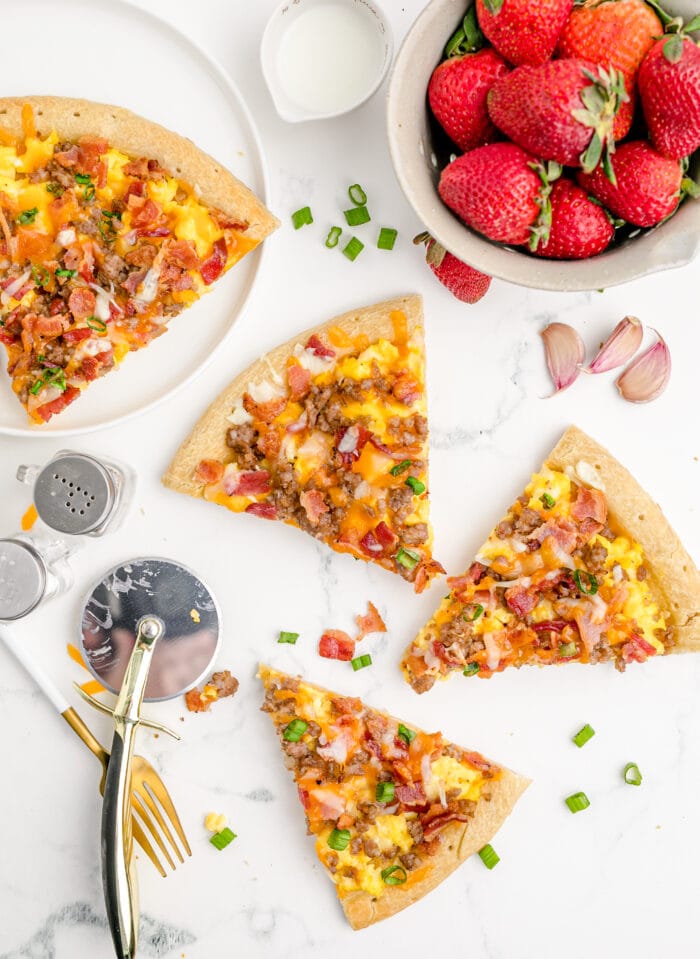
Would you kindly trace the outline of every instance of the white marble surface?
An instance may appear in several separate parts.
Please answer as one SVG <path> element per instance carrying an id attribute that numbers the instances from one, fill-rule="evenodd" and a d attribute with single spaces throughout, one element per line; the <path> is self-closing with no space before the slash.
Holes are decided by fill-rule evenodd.
<path id="1" fill-rule="evenodd" d="M 260 74 L 256 46 L 274 1 L 142 0 L 214 53 L 235 78 L 257 116 L 270 164 L 273 207 L 285 224 L 269 245 L 258 288 L 236 332 L 202 377 L 148 418 L 75 441 L 76 448 L 125 458 L 138 468 L 140 480 L 135 509 L 121 532 L 90 544 L 75 561 L 77 590 L 22 622 L 16 630 L 67 693 L 81 672 L 65 655 L 65 643 L 76 635 L 81 591 L 108 565 L 139 553 L 164 554 L 187 562 L 209 580 L 223 607 L 227 630 L 220 662 L 241 678 L 241 693 L 207 715 L 185 717 L 180 703 L 150 707 L 150 714 L 181 729 L 181 744 L 142 733 L 140 747 L 166 776 L 192 842 L 194 857 L 164 881 L 141 859 L 142 956 L 196 959 L 313 959 L 390 954 L 415 959 L 436 952 L 485 959 L 696 956 L 699 769 L 695 751 L 700 725 L 700 659 L 679 656 L 631 668 L 624 677 L 608 667 L 509 672 L 486 682 L 455 679 L 419 699 L 396 670 L 401 650 L 441 596 L 441 584 L 417 599 L 400 579 L 331 553 L 292 529 L 233 515 L 162 490 L 157 478 L 192 421 L 218 389 L 265 348 L 341 310 L 413 290 L 425 295 L 432 436 L 432 495 L 437 554 L 451 572 L 459 571 L 565 426 L 573 420 L 612 449 L 661 503 L 696 559 L 700 557 L 700 433 L 697 420 L 697 265 L 600 294 L 570 296 L 530 292 L 497 281 L 482 304 L 462 307 L 437 285 L 409 240 L 420 229 L 394 181 L 384 139 L 382 94 L 345 120 L 290 127 L 275 117 Z M 482 751 L 535 780 L 495 842 L 502 862 L 489 874 L 478 860 L 468 862 L 429 898 L 381 926 L 361 933 L 350 932 L 304 832 L 303 817 L 267 717 L 259 712 L 260 689 L 253 673 L 260 658 L 374 703 Z M 0 956 L 4 959 L 107 959 L 112 953 L 104 922 L 99 869 L 98 764 L 52 711 L 22 671 L 0 649 Z M 550 401 L 538 330 L 553 317 L 575 324 L 592 348 L 626 312 L 660 328 L 670 344 L 675 368 L 668 392 L 652 406 L 633 407 L 620 401 L 609 377 L 585 378 L 566 394 Z M 393 255 L 367 248 L 355 265 L 324 249 L 322 241 L 353 180 L 365 184 L 375 221 L 398 227 L 401 236 Z M 389 623 L 389 635 L 367 641 L 376 665 L 356 674 L 315 654 L 322 627 L 346 628 L 370 597 Z M 4 536 L 17 529 L 28 495 L 12 477 L 19 461 L 44 461 L 61 442 L 0 439 L 0 528 Z M 217 854 L 200 824 L 210 808 L 226 812 L 239 837 L 225 853 Z M 386 5 L 399 41 L 423 4 Z M 294 234 L 287 214 L 308 201 L 317 224 Z M 581 788 L 591 797 L 591 809 L 572 817 L 561 800 Z M 623 784 L 620 768 L 633 759 L 645 774 L 639 790 Z M 597 737 L 580 752 L 569 739 L 585 721 L 596 727 Z M 280 628 L 303 634 L 296 647 L 275 645 Z M 106 740 L 108 723 L 95 714 L 86 717 Z"/>

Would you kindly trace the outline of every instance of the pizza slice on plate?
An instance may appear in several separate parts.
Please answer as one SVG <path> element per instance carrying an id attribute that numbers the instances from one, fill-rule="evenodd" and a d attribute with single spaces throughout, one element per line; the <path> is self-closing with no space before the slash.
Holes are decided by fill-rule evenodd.
<path id="1" fill-rule="evenodd" d="M 266 519 L 285 521 L 315 536 L 333 549 L 378 564 L 412 582 L 419 593 L 442 568 L 431 556 L 432 534 L 429 522 L 427 417 L 421 299 L 413 295 L 354 311 L 303 333 L 279 347 L 247 369 L 218 397 L 181 447 L 162 480 L 167 487 Z"/>
<path id="2" fill-rule="evenodd" d="M 426 895 L 471 855 L 484 847 L 503 823 L 530 781 L 498 766 L 478 754 L 445 741 L 440 733 L 429 734 L 364 705 L 359 699 L 344 697 L 261 665 L 259 674 L 266 689 L 263 710 L 271 714 L 305 811 L 309 832 L 315 836 L 317 854 L 333 881 L 345 915 L 355 930 L 389 917 Z"/>
<path id="3" fill-rule="evenodd" d="M 129 351 L 140 349 L 166 330 L 167 320 L 198 299 L 219 277 L 274 230 L 278 223 L 251 191 L 223 167 L 184 138 L 119 107 L 59 97 L 0 98 L 0 339 L 6 347 L 12 388 L 33 422 L 44 423 L 76 399 L 89 383 L 115 367 Z"/>
<path id="4" fill-rule="evenodd" d="M 509 666 L 613 662 L 618 669 L 666 653 L 700 651 L 700 574 L 661 511 L 627 471 L 604 449 L 574 426 L 567 431 L 503 520 L 497 525 L 465 574 L 448 580 L 449 594 L 406 652 L 403 662 L 405 677 L 418 693 L 427 691 L 436 681 L 454 672 L 487 678 Z"/>

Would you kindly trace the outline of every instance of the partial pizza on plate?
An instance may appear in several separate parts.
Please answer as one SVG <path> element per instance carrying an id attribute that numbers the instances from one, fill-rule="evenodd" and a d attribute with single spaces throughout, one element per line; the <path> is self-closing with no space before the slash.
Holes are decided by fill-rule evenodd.
<path id="1" fill-rule="evenodd" d="M 0 339 L 5 345 L 13 390 L 34 423 L 44 423 L 75 400 L 90 383 L 118 365 L 129 351 L 140 349 L 166 330 L 169 319 L 194 302 L 228 270 L 276 228 L 278 221 L 243 183 L 190 141 L 124 109 L 83 100 L 54 97 L 0 99 Z"/>
<path id="2" fill-rule="evenodd" d="M 439 732 L 430 734 L 363 704 L 359 699 L 341 696 L 263 665 L 258 670 L 266 691 L 263 710 L 271 716 L 296 784 L 310 833 L 315 837 L 317 855 L 331 878 L 348 921 L 354 929 L 362 928 L 395 914 L 430 892 L 464 861 L 487 844 L 505 820 L 530 781 L 472 752 L 445 740 Z"/>
<path id="3" fill-rule="evenodd" d="M 419 593 L 442 568 L 433 558 L 428 498 L 428 431 L 421 299 L 409 296 L 350 312 L 305 332 L 272 351 L 238 376 L 210 407 L 179 450 L 162 480 L 169 488 L 265 519 L 286 521 L 319 539 L 335 550 L 375 563 L 407 579 Z"/>
<path id="4" fill-rule="evenodd" d="M 577 428 L 569 428 L 520 496 L 491 533 L 464 575 L 447 579 L 450 592 L 406 652 L 402 666 L 408 682 L 420 694 L 453 672 L 485 678 L 510 666 L 613 662 L 618 669 L 668 653 L 700 651 L 700 574 L 656 503 L 609 453 Z"/>

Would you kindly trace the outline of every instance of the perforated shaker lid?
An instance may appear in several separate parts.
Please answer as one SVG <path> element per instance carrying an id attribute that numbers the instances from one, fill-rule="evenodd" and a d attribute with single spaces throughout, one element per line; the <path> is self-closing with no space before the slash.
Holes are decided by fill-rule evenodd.
<path id="1" fill-rule="evenodd" d="M 107 470 L 96 460 L 84 454 L 71 453 L 54 458 L 42 469 L 37 478 L 34 489 L 34 502 L 39 516 L 45 524 L 59 532 L 74 535 L 86 534 L 97 528 L 109 515 L 114 504 L 115 492 L 113 481 Z"/>
<path id="2" fill-rule="evenodd" d="M 18 540 L 0 539 L 0 621 L 10 621 L 22 618 L 34 609 L 44 595 L 46 583 L 46 571 L 42 559 L 32 547 Z"/>

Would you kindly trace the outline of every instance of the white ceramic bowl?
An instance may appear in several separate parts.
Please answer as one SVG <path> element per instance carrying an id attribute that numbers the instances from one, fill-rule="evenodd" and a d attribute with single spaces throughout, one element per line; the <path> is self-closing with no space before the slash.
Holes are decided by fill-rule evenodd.
<path id="1" fill-rule="evenodd" d="M 437 189 L 440 173 L 432 144 L 427 102 L 427 89 L 430 76 L 442 57 L 444 47 L 473 0 L 432 0 L 414 23 L 397 56 L 389 87 L 387 120 L 389 144 L 396 175 L 409 203 L 432 236 L 458 258 L 491 275 L 523 286 L 558 291 L 582 291 L 611 287 L 655 272 L 685 265 L 700 251 L 700 200 L 686 200 L 679 212 L 666 222 L 590 259 L 577 261 L 546 260 L 493 243 L 464 225 L 441 201 Z M 674 0 L 663 5 L 672 15 L 690 19 L 696 12 L 696 0 Z M 700 181 L 700 154 L 698 150 L 691 163 L 690 175 Z"/>

